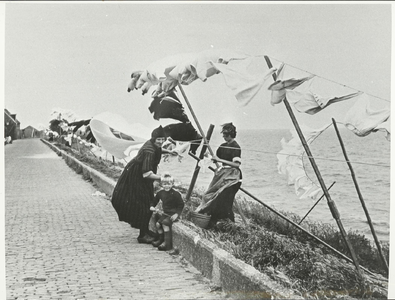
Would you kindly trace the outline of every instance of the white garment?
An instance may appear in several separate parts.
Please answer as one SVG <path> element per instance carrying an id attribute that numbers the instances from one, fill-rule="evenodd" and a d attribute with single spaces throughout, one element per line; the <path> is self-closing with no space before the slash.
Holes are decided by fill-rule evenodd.
<path id="1" fill-rule="evenodd" d="M 391 140 L 391 126 L 390 121 L 391 117 L 389 117 L 385 122 L 377 126 L 375 129 L 379 131 L 383 131 L 385 134 L 386 139 L 389 141 Z"/>
<path id="2" fill-rule="evenodd" d="M 202 169 L 199 169 L 203 172 L 201 173 L 206 173 L 209 169 L 209 167 L 213 164 L 212 160 L 212 156 L 208 153 L 210 152 L 206 152 L 204 155 L 203 159 L 202 159 L 198 162 L 198 166 Z"/>
<path id="3" fill-rule="evenodd" d="M 310 114 L 312 115 L 320 111 L 331 104 L 342 101 L 351 99 L 360 95 L 362 92 L 358 92 L 336 97 L 323 97 L 311 91 L 310 87 L 304 91 L 294 90 L 286 90 L 286 96 L 288 101 L 293 104 L 296 109 L 300 112 Z"/>
<path id="4" fill-rule="evenodd" d="M 163 161 L 166 162 L 171 162 L 176 158 L 178 158 L 178 161 L 181 162 L 187 150 L 190 146 L 190 142 L 185 142 L 175 141 L 175 145 L 171 142 L 167 140 L 162 146 L 163 148 L 168 150 L 171 151 L 175 151 L 177 154 L 177 156 L 169 154 L 163 154 Z"/>
<path id="5" fill-rule="evenodd" d="M 149 130 L 142 125 L 137 123 L 133 124 L 129 124 L 125 119 L 118 115 L 106 112 L 93 117 L 90 122 L 90 127 L 93 134 L 100 146 L 114 157 L 120 159 L 126 159 L 134 151 L 140 148 L 148 139 L 150 135 Z M 124 140 L 116 137 L 110 129 L 116 130 L 130 136 L 135 140 Z"/>
<path id="6" fill-rule="evenodd" d="M 370 107 L 370 96 L 364 93 L 357 100 L 347 113 L 344 119 L 344 123 L 347 128 L 353 132 L 358 136 L 363 137 L 371 133 L 379 130 L 385 128 L 385 124 L 383 128 L 383 123 L 389 119 L 390 115 L 390 108 L 388 107 L 377 111 L 373 111 Z"/>
<path id="7" fill-rule="evenodd" d="M 286 96 L 286 92 L 289 90 L 292 90 L 300 85 L 306 81 L 309 80 L 314 77 L 312 74 L 311 76 L 300 78 L 299 79 L 291 78 L 283 80 L 284 79 L 278 79 L 267 88 L 272 91 L 271 100 L 271 104 L 274 105 L 280 103 L 284 100 Z"/>
<path id="8" fill-rule="evenodd" d="M 172 90 L 177 86 L 178 82 L 173 80 L 165 80 L 167 81 L 163 81 L 158 84 L 156 89 L 154 93 L 152 95 L 153 99 L 155 97 L 160 97 L 158 98 L 164 97 L 167 93 L 167 92 Z"/>
<path id="9" fill-rule="evenodd" d="M 246 68 L 243 70 L 237 70 L 227 65 L 216 63 L 211 62 L 211 64 L 217 71 L 222 73 L 224 77 L 226 84 L 233 92 L 237 100 L 244 106 L 246 105 L 254 98 L 268 78 L 278 69 L 272 67 L 268 72 L 260 74 L 260 76 L 249 74 Z M 248 61 L 245 62 L 248 64 Z"/>
<path id="10" fill-rule="evenodd" d="M 246 59 L 249 55 L 225 49 L 212 49 L 196 53 L 186 53 L 169 56 L 153 62 L 139 75 L 137 71 L 131 74 L 139 77 L 135 87 L 139 89 L 147 82 L 151 82 L 151 85 L 157 85 L 164 81 L 168 83 L 164 86 L 162 85 L 161 90 L 156 90 L 155 95 L 159 95 L 161 91 L 168 91 L 170 87 L 174 87 L 179 83 L 186 85 L 191 83 L 199 77 L 202 81 L 206 81 L 208 77 L 215 75 L 218 71 L 212 66 L 210 62 L 226 64 L 233 60 L 241 60 Z M 134 87 L 133 81 L 129 84 L 128 88 Z M 146 86 L 147 88 L 144 93 L 148 91 L 151 86 Z"/>
<path id="11" fill-rule="evenodd" d="M 128 90 L 129 92 L 135 89 L 138 81 L 142 73 L 142 71 L 135 71 L 133 72 L 132 72 L 131 76 L 131 80 L 128 86 Z"/>
<path id="12" fill-rule="evenodd" d="M 306 174 L 303 165 L 302 157 L 305 151 L 297 133 L 295 130 L 291 130 L 292 135 L 292 139 L 287 142 L 284 138 L 281 140 L 282 150 L 277 154 L 278 164 L 277 166 L 279 174 L 287 175 L 288 185 L 294 185 L 295 189 L 295 192 L 299 199 L 303 199 L 307 198 L 316 199 L 321 190 L 321 187 L 312 182 Z M 326 125 L 319 129 L 312 129 L 305 126 L 300 126 L 307 143 L 309 144 L 330 125 Z"/>

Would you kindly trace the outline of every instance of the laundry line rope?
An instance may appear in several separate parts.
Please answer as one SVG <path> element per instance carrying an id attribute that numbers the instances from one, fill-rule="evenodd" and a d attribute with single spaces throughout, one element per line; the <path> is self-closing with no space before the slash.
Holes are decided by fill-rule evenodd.
<path id="1" fill-rule="evenodd" d="M 391 101 L 374 95 L 370 94 L 355 88 L 349 86 L 335 81 L 318 75 L 300 68 L 284 62 L 284 61 L 277 59 L 271 56 L 270 57 L 270 58 L 277 61 L 277 62 L 284 63 L 284 64 L 296 69 L 300 70 L 309 74 L 313 75 L 317 77 L 328 81 L 344 87 L 360 92 L 365 93 L 365 94 L 383 101 L 387 102 L 391 102 Z M 264 57 L 264 55 L 259 55 L 255 57 Z"/>
<path id="2" fill-rule="evenodd" d="M 309 158 L 309 156 L 304 153 L 302 154 L 292 154 L 275 152 L 269 151 L 257 150 L 243 147 L 243 151 L 260 153 L 265 154 L 283 155 L 288 156 L 300 157 L 304 157 Z M 381 164 L 369 163 L 357 161 L 348 161 L 354 164 L 366 165 L 389 168 L 390 166 L 391 165 Z M 320 160 L 334 161 L 337 162 L 344 162 L 344 159 L 327 158 L 314 156 L 312 158 Z M 200 141 L 199 143 L 197 139 L 196 141 L 192 141 L 189 143 L 194 144 L 200 144 Z M 221 146 L 221 148 L 225 148 L 234 149 L 233 147 Z M 210 145 L 215 147 L 219 147 L 221 145 L 211 144 Z"/>

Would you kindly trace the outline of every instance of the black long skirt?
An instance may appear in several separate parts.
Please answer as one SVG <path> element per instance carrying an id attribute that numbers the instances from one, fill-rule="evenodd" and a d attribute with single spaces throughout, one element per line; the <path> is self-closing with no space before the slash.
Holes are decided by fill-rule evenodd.
<path id="1" fill-rule="evenodd" d="M 127 165 L 121 175 L 116 185 L 112 195 L 112 204 L 119 217 L 119 221 L 128 222 L 133 228 L 142 229 L 147 229 L 152 212 L 149 210 L 150 206 L 154 199 L 154 194 L 153 181 L 142 177 L 142 164 L 133 159 Z"/>

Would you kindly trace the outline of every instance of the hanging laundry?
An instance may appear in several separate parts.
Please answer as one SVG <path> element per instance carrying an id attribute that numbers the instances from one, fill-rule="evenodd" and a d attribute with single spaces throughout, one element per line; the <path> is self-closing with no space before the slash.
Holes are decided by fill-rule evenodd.
<path id="1" fill-rule="evenodd" d="M 183 84 L 188 84 L 198 78 L 202 80 L 203 82 L 207 80 L 207 78 L 212 76 L 218 73 L 217 68 L 213 67 L 211 63 L 215 63 L 224 65 L 228 64 L 231 60 L 244 60 L 249 56 L 246 54 L 237 52 L 225 49 L 209 49 L 189 56 L 185 59 L 178 62 L 174 69 L 169 72 L 169 76 L 179 81 Z"/>
<path id="2" fill-rule="evenodd" d="M 169 154 L 163 154 L 163 161 L 166 162 L 172 162 L 176 157 L 180 163 L 181 162 L 186 152 L 190 145 L 190 143 L 189 142 L 185 142 L 173 141 L 166 140 L 162 147 L 167 150 L 176 152 L 178 156 L 176 156 Z"/>
<path id="3" fill-rule="evenodd" d="M 299 86 L 306 81 L 307 81 L 314 77 L 314 75 L 310 75 L 312 76 L 309 76 L 297 79 L 293 78 L 287 79 L 278 79 L 267 88 L 272 91 L 271 100 L 271 104 L 274 105 L 280 103 L 284 100 L 286 96 L 286 92 L 289 90 L 293 90 L 295 88 Z M 280 72 L 281 76 L 282 72 Z"/>
<path id="4" fill-rule="evenodd" d="M 202 173 L 206 173 L 209 169 L 209 167 L 213 165 L 212 157 L 208 151 L 204 154 L 203 159 L 202 159 L 198 162 L 198 166 L 199 166 Z"/>
<path id="5" fill-rule="evenodd" d="M 330 97 L 323 97 L 311 91 L 311 85 L 312 81 L 311 80 L 308 87 L 302 91 L 298 90 L 286 90 L 286 96 L 288 101 L 293 104 L 293 105 L 299 112 L 304 113 L 310 114 L 312 115 L 322 110 L 326 107 L 334 103 L 342 101 L 349 100 L 361 95 L 361 92 L 357 92 L 348 94 L 342 96 Z"/>
<path id="6" fill-rule="evenodd" d="M 143 71 L 136 71 L 131 74 L 131 80 L 128 86 L 128 87 L 127 91 L 129 92 L 135 89 L 136 89 L 137 82 Z"/>
<path id="7" fill-rule="evenodd" d="M 153 117 L 156 121 L 162 118 L 169 118 L 177 120 L 183 122 L 189 122 L 188 116 L 185 113 L 183 106 L 180 101 L 177 97 L 174 90 L 166 96 L 161 98 L 156 96 L 149 106 L 149 111 L 153 113 Z"/>
<path id="8" fill-rule="evenodd" d="M 118 138 L 124 140 L 134 141 L 135 139 L 133 137 L 122 132 L 113 128 L 109 127 L 110 130 L 113 135 Z"/>
<path id="9" fill-rule="evenodd" d="M 267 72 L 259 75 L 255 74 L 250 74 L 247 70 L 246 65 L 244 69 L 238 69 L 230 67 L 232 66 L 211 62 L 212 67 L 223 74 L 226 84 L 233 92 L 237 100 L 244 106 L 246 105 L 254 98 L 268 78 L 278 69 L 272 68 Z M 245 61 L 247 65 L 250 62 Z"/>
<path id="10" fill-rule="evenodd" d="M 153 98 L 157 97 L 162 98 L 172 93 L 173 89 L 174 90 L 178 83 L 177 81 L 165 80 L 167 81 L 161 81 L 157 86 L 156 90 L 153 92 L 152 97 Z"/>
<path id="11" fill-rule="evenodd" d="M 389 141 L 391 140 L 391 126 L 390 121 L 391 117 L 389 117 L 385 122 L 377 126 L 375 129 L 379 131 L 383 131 L 385 134 L 386 139 Z"/>
<path id="12" fill-rule="evenodd" d="M 295 130 L 291 130 L 292 138 L 288 142 L 283 138 L 281 141 L 282 150 L 277 154 L 278 164 L 277 166 L 279 174 L 287 175 L 288 185 L 294 185 L 295 192 L 299 199 L 306 199 L 304 198 L 316 199 L 321 190 L 321 187 L 310 180 L 305 171 L 302 158 L 305 151 L 297 133 Z M 327 128 L 332 124 L 330 124 L 318 129 L 312 129 L 305 126 L 300 126 L 307 143 L 311 144 L 313 140 Z"/>
<path id="13" fill-rule="evenodd" d="M 192 56 L 191 56 L 184 60 L 185 61 L 180 61 L 169 73 L 169 77 L 173 78 L 171 79 L 175 79 L 180 83 L 186 85 L 190 84 L 192 82 L 198 78 L 196 67 L 196 60 L 197 59 Z M 195 61 L 195 64 L 192 63 Z"/>
<path id="14" fill-rule="evenodd" d="M 186 122 L 188 123 L 182 123 L 170 124 L 166 126 L 163 127 L 164 130 L 167 137 L 171 137 L 173 140 L 178 141 L 191 142 L 190 151 L 195 155 L 196 151 L 200 144 L 202 140 L 202 136 L 198 133 L 190 122 Z"/>
<path id="15" fill-rule="evenodd" d="M 137 126 L 140 124 L 130 124 L 120 116 L 112 113 L 105 112 L 105 113 L 100 114 L 93 117 L 90 123 L 90 128 L 99 145 L 114 157 L 120 159 L 126 159 L 127 156 L 124 152 L 131 146 L 140 147 L 147 141 L 144 128 Z M 122 136 L 130 136 L 132 140 L 121 139 L 121 134 L 118 138 L 114 133 L 115 131 L 122 132 Z M 142 138 L 138 135 L 144 136 Z"/>
<path id="16" fill-rule="evenodd" d="M 88 125 L 85 132 L 86 132 L 86 140 L 89 142 L 94 143 L 96 142 L 96 138 L 95 138 L 89 125 Z"/>
<path id="17" fill-rule="evenodd" d="M 86 119 L 88 120 L 82 120 L 69 123 L 68 126 L 73 127 L 71 126 L 76 126 L 73 129 L 73 133 L 76 133 L 77 131 L 80 127 L 89 125 L 91 119 Z"/>
<path id="18" fill-rule="evenodd" d="M 197 53 L 186 53 L 169 56 L 151 63 L 144 71 L 134 71 L 132 74 L 132 79 L 128 86 L 128 91 L 143 88 L 143 95 L 149 90 L 152 85 L 157 85 L 161 82 L 167 82 L 167 84 L 162 87 L 162 91 L 167 92 L 169 87 L 175 88 L 173 87 L 179 83 L 186 85 L 199 78 L 204 82 L 209 77 L 214 76 L 218 71 L 209 63 L 211 62 L 223 64 L 226 64 L 233 60 L 241 60 L 246 59 L 249 55 L 225 49 L 211 49 Z M 160 95 L 158 89 L 155 95 Z"/>
<path id="19" fill-rule="evenodd" d="M 307 198 L 313 199 L 317 199 L 317 197 L 320 193 L 321 192 L 321 188 L 319 187 L 314 183 L 305 175 L 304 175 L 297 178 L 296 179 L 294 184 L 295 186 L 295 192 L 299 199 L 309 199 Z"/>
<path id="20" fill-rule="evenodd" d="M 370 98 L 367 94 L 363 93 L 357 100 L 347 113 L 344 119 L 344 123 L 347 128 L 353 132 L 358 136 L 362 137 L 366 136 L 372 132 L 375 132 L 386 127 L 383 124 L 390 118 L 390 108 L 388 107 L 380 110 L 374 111 L 370 108 Z"/>

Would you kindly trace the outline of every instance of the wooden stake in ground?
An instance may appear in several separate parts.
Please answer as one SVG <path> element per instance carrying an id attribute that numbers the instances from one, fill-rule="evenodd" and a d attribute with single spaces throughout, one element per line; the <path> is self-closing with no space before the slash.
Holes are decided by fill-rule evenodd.
<path id="1" fill-rule="evenodd" d="M 386 260 L 382 251 L 381 245 L 376 234 L 373 224 L 371 220 L 370 215 L 366 206 L 362 195 L 352 166 L 350 161 L 349 161 L 347 153 L 339 131 L 337 127 L 336 121 L 332 117 L 332 121 L 338 138 L 343 152 L 344 157 L 347 163 L 350 170 L 353 181 L 362 206 L 366 216 L 369 225 L 380 256 L 381 258 L 387 273 L 388 275 L 389 269 L 388 264 Z"/>
<path id="2" fill-rule="evenodd" d="M 350 253 L 358 273 L 361 275 L 358 261 L 356 255 L 347 235 L 340 218 L 340 214 L 337 208 L 335 202 L 331 198 L 322 177 L 317 165 L 316 164 L 309 147 L 306 141 L 298 123 L 290 105 L 285 96 L 283 101 L 289 114 L 292 121 L 308 157 L 318 180 L 323 191 L 327 199 L 327 203 L 329 207 L 333 217 L 336 221 L 344 241 Z M 269 68 L 273 67 L 270 60 L 268 56 L 264 56 Z M 276 74 L 272 74 L 274 80 L 277 80 Z"/>

